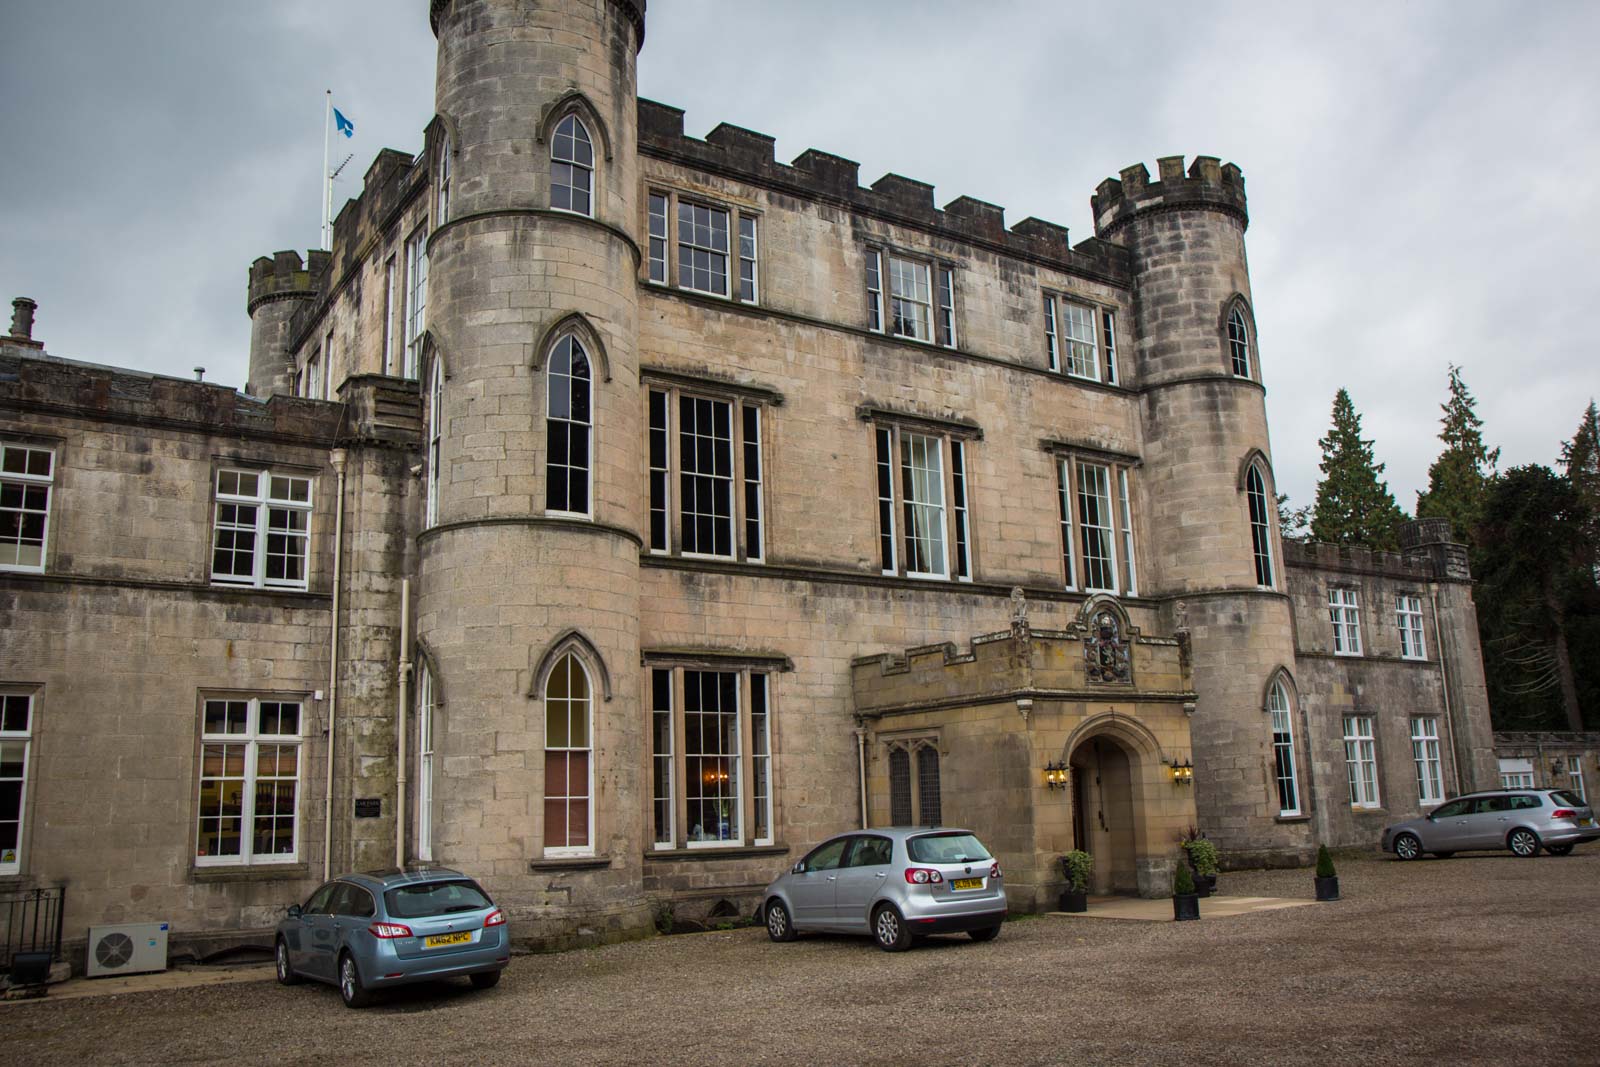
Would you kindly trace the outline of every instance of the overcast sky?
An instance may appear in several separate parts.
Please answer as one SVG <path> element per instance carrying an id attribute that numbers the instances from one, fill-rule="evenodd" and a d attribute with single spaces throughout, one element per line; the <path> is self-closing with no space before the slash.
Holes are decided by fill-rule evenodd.
<path id="1" fill-rule="evenodd" d="M 1090 193 L 1124 166 L 1170 154 L 1213 154 L 1243 167 L 1250 197 L 1249 254 L 1278 485 L 1299 505 L 1312 501 L 1334 391 L 1348 387 L 1400 504 L 1409 511 L 1434 456 L 1448 361 L 1460 364 L 1503 465 L 1552 462 L 1600 384 L 1600 346 L 1588 317 L 1600 306 L 1600 4 L 1588 2 L 1147 3 L 1137 6 L 1043 0 L 652 0 L 638 92 L 684 109 L 691 136 L 726 121 L 777 136 L 780 160 L 814 147 L 860 161 L 864 185 L 891 171 L 934 184 L 939 205 L 964 194 L 1005 206 L 1009 224 L 1033 214 L 1091 236 Z M 356 126 L 352 160 L 335 202 L 360 193 L 360 177 L 380 147 L 417 151 L 433 106 L 433 43 L 424 0 L 0 0 L 0 312 L 19 294 L 40 301 L 36 334 L 54 355 L 187 376 L 202 364 L 209 379 L 242 386 L 247 368 L 246 267 L 258 255 L 317 242 L 324 88 Z"/>

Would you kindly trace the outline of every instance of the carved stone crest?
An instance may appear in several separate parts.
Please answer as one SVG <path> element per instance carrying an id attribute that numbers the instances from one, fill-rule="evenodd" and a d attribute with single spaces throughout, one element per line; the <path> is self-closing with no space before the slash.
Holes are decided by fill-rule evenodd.
<path id="1" fill-rule="evenodd" d="M 1103 609 L 1095 614 L 1083 642 L 1088 681 L 1104 684 L 1131 684 L 1131 671 L 1129 651 L 1116 615 Z"/>

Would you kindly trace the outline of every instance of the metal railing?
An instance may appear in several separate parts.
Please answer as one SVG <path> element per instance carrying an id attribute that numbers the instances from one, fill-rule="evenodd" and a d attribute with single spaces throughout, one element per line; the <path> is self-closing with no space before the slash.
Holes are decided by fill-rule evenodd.
<path id="1" fill-rule="evenodd" d="M 9 969 L 16 953 L 49 951 L 53 961 L 60 961 L 64 918 L 65 886 L 29 890 L 0 898 L 0 969 Z"/>

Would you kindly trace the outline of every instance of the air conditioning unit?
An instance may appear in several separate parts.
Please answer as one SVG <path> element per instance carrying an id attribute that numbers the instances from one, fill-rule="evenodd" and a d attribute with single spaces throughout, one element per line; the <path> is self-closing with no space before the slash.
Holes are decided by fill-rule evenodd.
<path id="1" fill-rule="evenodd" d="M 89 927 L 86 971 L 88 978 L 164 971 L 167 967 L 168 938 L 169 924 L 164 922 L 148 922 Z"/>

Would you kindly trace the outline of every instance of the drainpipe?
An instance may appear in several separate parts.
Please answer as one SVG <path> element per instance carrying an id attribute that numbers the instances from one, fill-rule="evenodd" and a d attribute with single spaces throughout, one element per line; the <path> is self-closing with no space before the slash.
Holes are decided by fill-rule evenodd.
<path id="1" fill-rule="evenodd" d="M 868 810 L 865 767 L 865 750 L 866 730 L 862 727 L 858 727 L 855 731 L 858 742 L 858 773 L 860 804 L 860 829 L 868 829 Z"/>
<path id="2" fill-rule="evenodd" d="M 396 825 L 396 867 L 403 868 L 405 863 L 406 796 L 407 776 L 406 766 L 407 737 L 408 684 L 412 669 L 409 653 L 409 603 L 410 583 L 408 578 L 401 581 L 400 648 L 398 675 L 397 748 Z"/>
<path id="3" fill-rule="evenodd" d="M 339 662 L 339 617 L 341 578 L 343 515 L 346 451 L 336 447 L 330 453 L 330 462 L 337 474 L 337 480 L 333 560 L 327 729 L 324 834 L 324 881 L 331 878 L 331 855 L 334 800 L 333 795 Z"/>
<path id="4" fill-rule="evenodd" d="M 1432 608 L 1436 641 L 1439 652 L 1440 671 L 1445 707 L 1446 727 L 1453 756 L 1452 765 L 1455 795 L 1461 795 L 1461 754 L 1457 746 L 1450 692 L 1450 680 L 1448 671 L 1445 645 L 1440 627 L 1436 593 L 1430 590 L 1430 604 Z"/>

